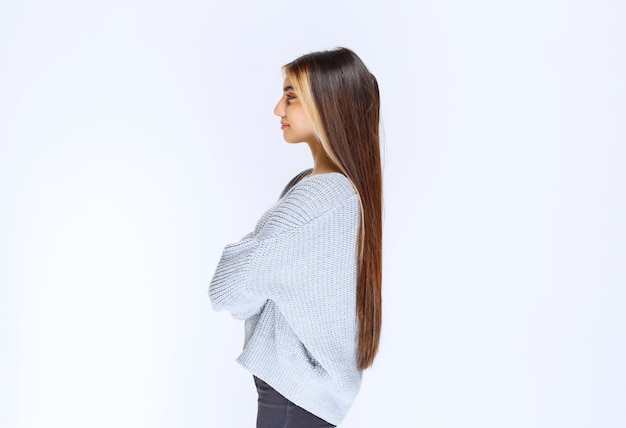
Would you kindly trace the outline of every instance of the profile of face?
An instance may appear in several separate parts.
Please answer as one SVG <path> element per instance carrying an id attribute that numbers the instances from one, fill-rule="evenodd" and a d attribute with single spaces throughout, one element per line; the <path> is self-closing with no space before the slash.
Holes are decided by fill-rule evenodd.
<path id="1" fill-rule="evenodd" d="M 297 89 L 293 85 L 288 76 L 284 81 L 283 88 L 283 94 L 274 110 L 274 114 L 280 117 L 281 121 L 281 128 L 285 140 L 289 143 L 297 143 L 302 142 L 313 143 L 317 141 L 317 137 L 315 136 L 312 121 L 298 97 Z"/>

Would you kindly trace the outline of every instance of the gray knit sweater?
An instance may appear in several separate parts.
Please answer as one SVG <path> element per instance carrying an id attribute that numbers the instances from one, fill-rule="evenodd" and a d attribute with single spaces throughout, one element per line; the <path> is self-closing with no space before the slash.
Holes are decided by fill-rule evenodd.
<path id="1" fill-rule="evenodd" d="M 360 206 L 358 196 L 348 179 L 339 172 L 309 176 L 311 171 L 307 170 L 295 177 L 284 190 L 279 200 L 259 220 L 254 231 L 238 242 L 225 247 L 209 289 L 210 299 L 215 310 L 229 310 L 237 319 L 245 319 L 245 340 L 243 352 L 237 360 L 240 364 L 294 403 L 332 424 L 338 425 L 345 417 L 360 387 L 361 373 L 357 366 L 358 325 L 356 317 L 356 246 L 360 220 Z"/>

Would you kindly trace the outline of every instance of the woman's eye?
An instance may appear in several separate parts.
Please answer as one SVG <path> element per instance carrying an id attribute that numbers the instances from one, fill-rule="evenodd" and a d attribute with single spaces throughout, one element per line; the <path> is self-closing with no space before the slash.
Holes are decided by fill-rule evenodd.
<path id="1" fill-rule="evenodd" d="M 297 98 L 296 97 L 296 96 L 291 94 L 287 94 L 286 97 L 287 101 L 291 101 Z"/>

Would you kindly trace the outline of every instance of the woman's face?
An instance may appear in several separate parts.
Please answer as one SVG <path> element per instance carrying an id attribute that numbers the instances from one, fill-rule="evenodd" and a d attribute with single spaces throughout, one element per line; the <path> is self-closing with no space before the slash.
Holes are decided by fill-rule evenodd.
<path id="1" fill-rule="evenodd" d="M 283 88 L 283 95 L 274 109 L 274 113 L 281 118 L 281 127 L 285 141 L 292 143 L 304 142 L 311 143 L 317 141 L 313 130 L 313 126 L 312 122 L 299 99 L 297 91 L 293 86 L 288 76 L 284 81 Z"/>

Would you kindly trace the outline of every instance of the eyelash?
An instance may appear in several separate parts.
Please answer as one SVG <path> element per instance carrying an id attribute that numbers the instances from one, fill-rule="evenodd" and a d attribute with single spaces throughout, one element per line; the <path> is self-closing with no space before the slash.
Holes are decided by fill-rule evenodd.
<path id="1" fill-rule="evenodd" d="M 295 95 L 290 94 L 286 94 L 287 103 L 288 102 L 290 102 L 297 98 Z"/>

